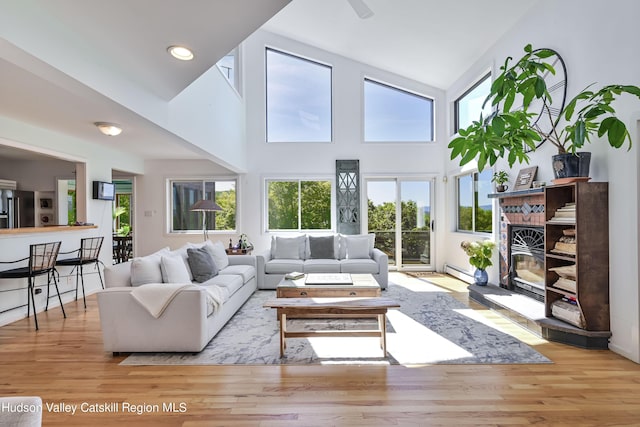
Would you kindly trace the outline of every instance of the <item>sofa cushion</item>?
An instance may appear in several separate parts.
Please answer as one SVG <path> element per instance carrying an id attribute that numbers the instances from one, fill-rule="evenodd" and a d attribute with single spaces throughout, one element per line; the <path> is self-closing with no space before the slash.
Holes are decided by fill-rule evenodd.
<path id="1" fill-rule="evenodd" d="M 162 283 L 162 274 L 160 264 L 162 255 L 169 254 L 169 248 L 166 247 L 152 254 L 142 257 L 137 257 L 132 260 L 131 265 L 131 286 L 138 286 L 150 283 Z"/>
<path id="2" fill-rule="evenodd" d="M 299 251 L 299 240 L 296 238 L 288 238 L 276 237 L 276 247 L 275 252 L 274 259 L 301 259 Z"/>
<path id="3" fill-rule="evenodd" d="M 219 271 L 219 275 L 238 275 L 242 277 L 243 283 L 247 283 L 250 279 L 256 276 L 256 271 L 255 267 L 251 265 L 246 265 L 240 264 L 238 265 L 230 265 L 224 269 Z"/>
<path id="4" fill-rule="evenodd" d="M 304 262 L 302 260 L 280 259 L 275 259 L 268 261 L 265 265 L 265 272 L 269 274 L 284 274 L 296 271 L 302 271 Z"/>
<path id="5" fill-rule="evenodd" d="M 340 261 L 341 273 L 378 274 L 379 272 L 379 265 L 374 260 L 370 259 L 348 259 Z"/>
<path id="6" fill-rule="evenodd" d="M 375 239 L 375 233 L 368 233 L 370 234 L 350 235 L 346 235 L 340 234 L 339 239 L 340 239 L 338 259 L 347 259 L 347 241 L 364 240 L 368 241 L 369 256 L 371 259 L 373 251 Z"/>
<path id="7" fill-rule="evenodd" d="M 226 275 L 220 274 L 201 284 L 201 286 L 208 286 L 215 285 L 221 288 L 223 292 L 224 301 L 226 301 L 237 291 L 242 287 L 244 283 L 242 276 L 238 275 Z"/>
<path id="8" fill-rule="evenodd" d="M 346 238 L 346 259 L 370 259 L 369 244 L 369 239 L 357 238 Z"/>
<path id="9" fill-rule="evenodd" d="M 207 241 L 204 247 L 211 251 L 211 254 L 215 263 L 219 270 L 223 270 L 229 265 L 229 261 L 228 256 L 226 253 L 225 248 L 222 242 L 218 241 L 215 242 Z"/>
<path id="10" fill-rule="evenodd" d="M 190 248 L 187 250 L 188 254 L 188 263 L 193 276 L 194 281 L 201 283 L 204 282 L 218 274 L 218 269 L 209 250 L 204 247 L 199 248 Z"/>
<path id="11" fill-rule="evenodd" d="M 297 259 L 307 259 L 306 249 L 307 243 L 307 239 L 305 235 L 301 235 L 294 237 L 290 237 L 272 236 L 271 247 L 271 258 L 274 259 L 278 257 L 276 257 L 277 245 L 278 241 L 288 240 L 292 241 L 296 241 L 298 244 L 298 255 Z M 291 259 L 296 259 L 295 257 Z"/>
<path id="12" fill-rule="evenodd" d="M 334 236 L 308 236 L 309 246 L 309 259 L 334 259 L 336 258 L 334 246 Z"/>
<path id="13" fill-rule="evenodd" d="M 187 272 L 189 275 L 189 281 L 193 281 L 193 276 L 188 263 L 188 252 L 187 252 L 189 248 L 193 247 L 193 243 L 188 243 L 177 249 L 169 252 L 168 256 L 178 257 L 182 260 Z"/>
<path id="14" fill-rule="evenodd" d="M 161 256 L 161 264 L 160 262 L 162 277 L 162 282 L 167 283 L 191 283 L 191 278 L 186 266 L 181 256 L 168 256 Z"/>
<path id="15" fill-rule="evenodd" d="M 304 273 L 340 273 L 340 261 L 333 259 L 310 259 L 304 261 L 303 270 Z"/>

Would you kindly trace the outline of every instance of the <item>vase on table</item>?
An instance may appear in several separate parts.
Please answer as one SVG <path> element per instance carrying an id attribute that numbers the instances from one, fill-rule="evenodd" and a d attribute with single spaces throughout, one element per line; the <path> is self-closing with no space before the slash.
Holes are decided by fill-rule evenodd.
<path id="1" fill-rule="evenodd" d="M 474 284 L 480 286 L 486 286 L 488 282 L 488 275 L 485 269 L 476 269 L 474 273 Z"/>

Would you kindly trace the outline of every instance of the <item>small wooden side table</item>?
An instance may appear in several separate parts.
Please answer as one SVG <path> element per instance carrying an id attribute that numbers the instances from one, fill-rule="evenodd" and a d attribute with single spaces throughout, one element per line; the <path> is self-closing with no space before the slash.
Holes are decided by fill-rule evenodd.
<path id="1" fill-rule="evenodd" d="M 242 249 L 238 248 L 226 248 L 225 250 L 228 256 L 229 255 L 250 255 L 253 249 L 253 247 L 249 247 L 249 248 Z"/>

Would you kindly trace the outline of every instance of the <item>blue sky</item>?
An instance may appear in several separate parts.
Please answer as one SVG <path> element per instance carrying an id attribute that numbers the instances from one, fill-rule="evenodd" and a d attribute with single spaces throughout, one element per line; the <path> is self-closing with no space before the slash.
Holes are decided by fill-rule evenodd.
<path id="1" fill-rule="evenodd" d="M 273 50 L 267 48 L 267 139 L 271 142 L 332 142 L 331 114 L 332 72 L 331 67 Z M 364 139 L 368 141 L 433 141 L 433 100 L 418 95 L 366 79 L 364 85 L 365 110 Z"/>

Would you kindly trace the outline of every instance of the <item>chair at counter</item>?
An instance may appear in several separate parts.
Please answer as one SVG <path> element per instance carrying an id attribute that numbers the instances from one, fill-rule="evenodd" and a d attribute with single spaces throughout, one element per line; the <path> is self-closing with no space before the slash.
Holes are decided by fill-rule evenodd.
<path id="1" fill-rule="evenodd" d="M 131 258 L 132 254 L 132 235 L 130 234 L 126 236 L 113 235 L 113 263 L 115 264 L 122 263 L 127 261 Z"/>
<path id="2" fill-rule="evenodd" d="M 84 307 L 86 310 L 86 302 L 84 282 L 84 274 L 83 266 L 89 264 L 94 264 L 99 276 L 102 288 L 104 290 L 104 284 L 100 270 L 99 263 L 100 263 L 99 256 L 104 237 L 100 236 L 101 237 L 82 238 L 80 248 L 72 251 L 59 253 L 62 254 L 68 254 L 75 253 L 77 256 L 70 258 L 61 259 L 56 261 L 56 265 L 61 266 L 73 266 L 76 271 L 76 287 L 75 298 L 77 301 L 78 295 L 78 278 L 80 277 L 82 288 Z"/>
<path id="3" fill-rule="evenodd" d="M 27 317 L 29 317 L 31 305 L 33 306 L 35 329 L 39 330 L 35 304 L 35 280 L 37 276 L 47 274 L 47 305 L 44 311 L 48 310 L 49 289 L 52 278 L 54 283 L 64 318 L 66 317 L 57 282 L 55 275 L 55 264 L 60 249 L 61 241 L 38 244 L 31 244 L 28 257 L 13 261 L 0 262 L 0 264 L 10 264 L 28 261 L 28 266 L 15 268 L 8 270 L 0 271 L 0 279 L 28 278 L 27 296 L 28 298 L 28 310 Z"/>

